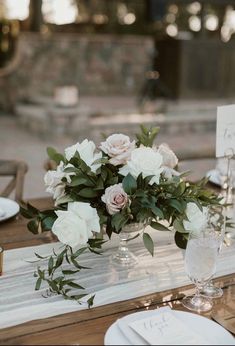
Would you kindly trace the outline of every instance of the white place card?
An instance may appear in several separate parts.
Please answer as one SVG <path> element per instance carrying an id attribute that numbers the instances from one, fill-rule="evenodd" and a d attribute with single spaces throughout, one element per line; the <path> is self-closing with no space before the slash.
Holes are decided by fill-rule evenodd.
<path id="1" fill-rule="evenodd" d="M 216 141 L 216 158 L 221 157 L 228 156 L 234 154 L 235 154 L 235 105 L 225 105 L 227 106 L 222 106 L 217 108 L 217 118 Z"/>
<path id="2" fill-rule="evenodd" d="M 173 313 L 169 312 L 163 312 L 163 313 L 143 319 L 132 322 L 128 325 L 150 345 L 206 345 L 209 343 L 207 341 L 195 332 L 187 327 L 181 320 L 175 317 Z"/>

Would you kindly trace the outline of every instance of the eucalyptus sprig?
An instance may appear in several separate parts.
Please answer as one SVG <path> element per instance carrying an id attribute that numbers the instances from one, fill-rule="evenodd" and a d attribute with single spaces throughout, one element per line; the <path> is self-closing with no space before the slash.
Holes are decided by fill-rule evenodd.
<path id="1" fill-rule="evenodd" d="M 46 282 L 48 286 L 47 292 L 47 296 L 54 294 L 62 295 L 64 299 L 70 300 L 74 300 L 80 304 L 82 304 L 81 299 L 87 296 L 90 296 L 87 300 L 88 307 L 92 307 L 95 295 L 91 295 L 85 292 L 85 288 L 77 282 L 78 278 L 73 276 L 78 276 L 81 270 L 92 269 L 88 267 L 82 266 L 79 262 L 79 257 L 83 254 L 88 251 L 93 252 L 91 253 L 101 254 L 101 248 L 105 241 L 98 239 L 90 239 L 87 246 L 82 247 L 74 252 L 70 246 L 64 246 L 63 250 L 59 253 L 56 253 L 53 249 L 53 254 L 47 258 L 48 261 L 46 269 L 42 269 L 39 265 L 34 275 L 37 279 L 35 287 L 35 290 L 40 290 L 42 283 Z M 35 254 L 40 260 L 45 261 L 45 257 Z M 65 263 L 71 267 L 75 269 L 66 269 Z M 77 291 L 76 294 L 73 293 L 74 289 Z"/>

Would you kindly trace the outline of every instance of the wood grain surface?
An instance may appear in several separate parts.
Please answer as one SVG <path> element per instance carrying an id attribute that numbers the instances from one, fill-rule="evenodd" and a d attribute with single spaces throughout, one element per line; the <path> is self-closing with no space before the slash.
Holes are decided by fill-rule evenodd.
<path id="1" fill-rule="evenodd" d="M 107 330 L 113 322 L 122 317 L 131 313 L 151 309 L 155 309 L 165 305 L 169 305 L 175 309 L 185 310 L 181 304 L 180 300 L 186 295 L 191 294 L 193 286 L 191 285 L 180 288 L 148 295 L 91 309 L 64 314 L 49 318 L 32 321 L 16 326 L 3 329 L 0 330 L 0 345 L 99 345 L 103 345 L 104 341 L 104 336 Z M 36 245 L 47 243 L 54 240 L 50 232 L 36 236 L 32 235 L 27 229 L 26 225 L 27 221 L 20 216 L 17 218 L 0 224 L 0 245 L 7 249 Z M 229 307 L 230 314 L 235 315 L 235 274 L 233 274 L 216 279 L 217 284 L 224 289 L 224 294 L 222 298 L 214 300 L 214 307 L 210 313 L 202 314 L 208 318 L 213 318 L 219 314 L 221 321 L 227 317 L 225 307 Z M 47 208 L 53 205 L 51 199 L 38 199 L 30 202 L 35 206 L 41 208 Z"/>

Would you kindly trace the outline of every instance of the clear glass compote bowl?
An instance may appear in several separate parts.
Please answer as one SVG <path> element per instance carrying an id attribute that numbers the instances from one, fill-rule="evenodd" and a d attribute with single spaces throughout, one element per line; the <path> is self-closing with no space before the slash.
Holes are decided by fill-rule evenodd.
<path id="1" fill-rule="evenodd" d="M 118 249 L 116 253 L 112 256 L 112 263 L 119 266 L 126 267 L 131 267 L 135 266 L 138 262 L 138 258 L 132 253 L 128 247 L 128 242 L 135 238 L 142 233 L 143 233 L 144 229 L 144 224 L 142 223 L 132 223 L 125 225 L 119 234 L 119 240 L 120 240 Z"/>
<path id="2" fill-rule="evenodd" d="M 190 310 L 198 312 L 202 312 L 209 311 L 212 307 L 212 303 L 211 299 L 202 295 L 201 292 L 206 285 L 214 275 L 216 271 L 216 265 L 218 254 L 218 240 L 214 230 L 209 228 L 204 228 L 206 229 L 196 234 L 192 232 L 189 236 L 185 254 L 185 270 L 187 274 L 191 281 L 195 284 L 196 288 L 196 293 L 192 296 L 188 296 L 182 299 L 183 306 Z"/>

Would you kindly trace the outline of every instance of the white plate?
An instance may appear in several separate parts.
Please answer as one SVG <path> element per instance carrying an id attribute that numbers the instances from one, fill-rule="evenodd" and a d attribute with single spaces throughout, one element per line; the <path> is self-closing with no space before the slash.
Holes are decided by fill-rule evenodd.
<path id="1" fill-rule="evenodd" d="M 14 201 L 10 199 L 6 198 L 0 197 L 0 209 L 4 211 L 6 213 L 2 216 L 0 216 L 0 222 L 4 221 L 18 214 L 20 209 L 19 204 Z"/>
<path id="2" fill-rule="evenodd" d="M 185 323 L 185 324 L 199 335 L 207 340 L 209 345 L 235 345 L 235 340 L 233 336 L 225 329 L 217 323 L 202 316 L 187 312 L 172 310 L 175 316 Z M 132 345 L 122 332 L 118 326 L 118 322 L 117 321 L 110 326 L 105 335 L 104 344 L 107 345 Z M 131 314 L 126 316 L 121 319 L 123 321 L 127 324 L 134 320 L 145 318 L 149 317 L 149 314 L 153 314 L 155 311 L 144 311 Z M 143 341 L 142 345 L 147 345 Z"/>

